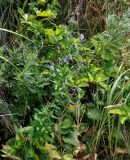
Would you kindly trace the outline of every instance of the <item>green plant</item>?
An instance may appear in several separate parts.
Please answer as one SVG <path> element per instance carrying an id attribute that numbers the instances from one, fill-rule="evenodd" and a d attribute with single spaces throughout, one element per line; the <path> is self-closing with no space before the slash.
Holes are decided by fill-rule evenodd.
<path id="1" fill-rule="evenodd" d="M 3 153 L 6 155 L 3 157 L 8 157 L 12 159 L 29 159 L 27 158 L 34 159 L 38 159 L 45 158 L 47 153 L 46 154 L 45 144 L 47 143 L 51 143 L 53 142 L 53 138 L 52 129 L 51 127 L 53 123 L 52 118 L 52 114 L 48 112 L 48 108 L 44 108 L 40 111 L 41 110 L 37 110 L 33 117 L 33 119 L 30 124 L 31 125 L 23 128 L 21 126 L 20 128 L 16 128 L 16 137 L 15 139 L 11 139 L 8 143 L 8 145 L 4 146 L 3 151 Z"/>
<path id="2" fill-rule="evenodd" d="M 128 108 L 129 104 L 129 74 L 123 81 L 124 74 L 129 73 L 128 66 L 124 65 L 124 60 L 121 53 L 129 47 L 127 34 L 130 32 L 129 19 L 126 15 L 119 18 L 116 15 L 108 16 L 106 31 L 96 35 L 89 40 L 84 39 L 84 35 L 73 31 L 67 26 L 59 23 L 57 18 L 60 8 L 58 1 L 49 1 L 43 0 L 41 1 L 25 1 L 21 8 L 18 8 L 20 21 L 17 32 L 10 31 L 6 29 L 0 29 L 15 35 L 15 45 L 10 48 L 6 46 L 0 47 L 0 60 L 1 64 L 0 73 L 0 87 L 5 86 L 9 91 L 9 97 L 7 103 L 10 112 L 13 116 L 13 123 L 15 130 L 15 137 L 9 140 L 2 150 L 4 157 L 12 159 L 62 159 L 66 160 L 92 158 L 99 156 L 107 155 L 108 159 L 119 158 L 115 154 L 114 149 L 118 149 L 117 146 L 120 145 L 119 138 L 123 143 L 125 138 L 120 138 L 122 127 L 120 121 L 116 121 L 116 117 L 110 115 L 104 107 L 109 105 L 109 109 L 121 103 L 128 106 L 122 110 L 110 110 L 109 113 L 122 113 L 125 119 L 129 116 Z M 118 139 L 114 134 L 119 131 Z M 110 155 L 104 152 L 110 152 Z M 15 115 L 12 113 L 18 113 Z"/>

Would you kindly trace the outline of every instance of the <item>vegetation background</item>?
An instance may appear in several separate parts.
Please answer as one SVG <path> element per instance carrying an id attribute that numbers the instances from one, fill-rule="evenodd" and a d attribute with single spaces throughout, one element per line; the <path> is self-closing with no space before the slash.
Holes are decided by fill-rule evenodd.
<path id="1" fill-rule="evenodd" d="M 130 0 L 33 0 L 1 0 L 0 3 L 0 148 L 1 150 L 0 155 L 1 159 L 24 160 L 105 160 L 125 160 L 130 159 L 130 96 Z"/>

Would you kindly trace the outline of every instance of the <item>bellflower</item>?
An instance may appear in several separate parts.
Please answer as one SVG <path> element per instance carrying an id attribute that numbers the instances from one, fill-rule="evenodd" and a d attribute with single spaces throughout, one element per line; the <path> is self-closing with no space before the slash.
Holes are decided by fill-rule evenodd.
<path id="1" fill-rule="evenodd" d="M 67 61 L 66 57 L 65 59 L 64 57 L 64 63 L 68 62 Z"/>
<path id="2" fill-rule="evenodd" d="M 84 38 L 84 35 L 81 33 L 79 39 L 80 37 L 81 42 Z"/>
<path id="3" fill-rule="evenodd" d="M 54 70 L 54 66 L 50 65 L 49 68 L 52 72 Z"/>

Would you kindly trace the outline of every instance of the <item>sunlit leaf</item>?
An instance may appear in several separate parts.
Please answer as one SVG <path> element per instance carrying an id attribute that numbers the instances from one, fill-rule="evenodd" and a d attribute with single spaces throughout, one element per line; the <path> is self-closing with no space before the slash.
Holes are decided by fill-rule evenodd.
<path id="1" fill-rule="evenodd" d="M 120 108 L 116 108 L 114 109 L 110 109 L 112 110 L 108 111 L 108 113 L 121 115 L 125 115 L 126 113 L 126 111 L 124 109 Z"/>
<path id="2" fill-rule="evenodd" d="M 124 124 L 127 119 L 128 121 L 128 116 L 124 116 L 126 115 L 122 116 L 124 115 L 120 116 L 120 123 L 123 124 Z"/>
<path id="3" fill-rule="evenodd" d="M 41 4 L 45 4 L 46 2 L 46 0 L 38 0 L 38 3 Z"/>
<path id="4" fill-rule="evenodd" d="M 79 87 L 84 87 L 89 86 L 88 83 L 88 79 L 87 78 L 84 78 L 80 79 L 76 81 L 76 85 Z"/>
<path id="5" fill-rule="evenodd" d="M 94 81 L 94 77 L 89 73 L 88 72 L 89 81 L 92 82 Z"/>
<path id="6" fill-rule="evenodd" d="M 38 17 L 43 17 L 54 18 L 55 20 L 56 16 L 51 10 L 46 10 L 48 11 L 37 11 L 36 13 Z"/>
<path id="7" fill-rule="evenodd" d="M 61 157 L 57 151 L 56 152 L 56 147 L 54 145 L 46 143 L 45 147 L 48 152 L 50 158 L 53 159 L 61 159 Z"/>
<path id="8" fill-rule="evenodd" d="M 73 155 L 71 154 L 65 154 L 64 156 L 64 160 L 73 160 Z"/>

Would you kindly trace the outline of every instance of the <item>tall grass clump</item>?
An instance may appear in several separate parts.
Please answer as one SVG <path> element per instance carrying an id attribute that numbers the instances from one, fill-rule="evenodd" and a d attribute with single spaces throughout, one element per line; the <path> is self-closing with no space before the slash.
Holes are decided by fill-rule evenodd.
<path id="1" fill-rule="evenodd" d="M 65 9 L 62 15 L 67 18 L 64 19 L 63 17 L 62 19 L 65 23 L 69 23 L 70 27 L 71 27 L 77 31 L 79 31 L 85 34 L 87 38 L 88 36 L 90 37 L 99 32 L 103 32 L 105 30 L 106 24 L 106 17 L 110 14 L 115 14 L 118 16 L 119 16 L 127 10 L 129 1 L 120 0 L 113 0 L 115 1 L 109 0 L 103 0 L 105 1 L 95 0 L 91 1 L 91 0 L 86 1 L 86 0 L 69 0 L 65 1 L 62 1 L 61 4 Z"/>

